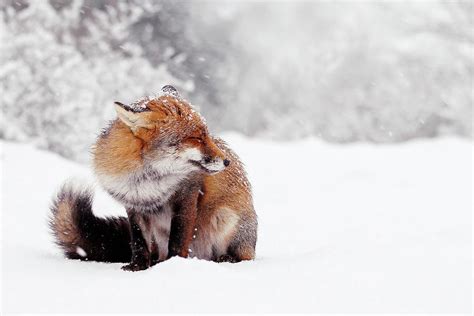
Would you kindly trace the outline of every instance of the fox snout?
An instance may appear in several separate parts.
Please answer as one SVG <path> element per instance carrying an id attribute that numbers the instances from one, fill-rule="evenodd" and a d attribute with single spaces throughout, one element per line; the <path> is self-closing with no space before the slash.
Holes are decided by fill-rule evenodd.
<path id="1" fill-rule="evenodd" d="M 217 156 L 204 155 L 200 162 L 199 163 L 201 168 L 208 173 L 215 173 L 219 172 L 223 170 L 230 165 L 230 160 L 226 158 L 224 158 Z"/>
<path id="2" fill-rule="evenodd" d="M 208 139 L 204 141 L 203 155 L 202 162 L 202 167 L 212 173 L 221 171 L 230 165 L 231 161 L 227 158 L 225 153 L 216 145 L 212 138 L 208 138 Z"/>
<path id="3" fill-rule="evenodd" d="M 213 162 L 213 158 L 209 156 L 207 156 L 204 158 L 204 162 L 207 164 L 209 164 L 209 163 Z M 226 158 L 224 160 L 223 158 L 223 163 L 225 167 L 229 166 L 230 162 L 230 160 Z"/>

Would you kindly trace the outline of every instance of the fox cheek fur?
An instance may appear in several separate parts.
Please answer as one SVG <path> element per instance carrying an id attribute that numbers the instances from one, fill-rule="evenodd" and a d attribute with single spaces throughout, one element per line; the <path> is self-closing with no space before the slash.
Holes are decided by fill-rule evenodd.
<path id="1" fill-rule="evenodd" d="M 221 140 L 210 135 L 202 118 L 171 86 L 165 86 L 160 96 L 143 98 L 128 106 L 117 101 L 115 105 L 118 117 L 99 137 L 94 148 L 94 170 L 99 182 L 107 192 L 124 206 L 128 217 L 104 218 L 96 217 L 92 211 L 92 195 L 90 190 L 74 185 L 64 185 L 53 202 L 50 226 L 57 243 L 68 258 L 109 262 L 129 262 L 123 269 L 133 271 L 142 270 L 173 256 L 191 256 L 206 260 L 235 262 L 254 259 L 257 236 L 257 217 L 254 210 L 250 186 L 244 169 L 237 155 Z"/>

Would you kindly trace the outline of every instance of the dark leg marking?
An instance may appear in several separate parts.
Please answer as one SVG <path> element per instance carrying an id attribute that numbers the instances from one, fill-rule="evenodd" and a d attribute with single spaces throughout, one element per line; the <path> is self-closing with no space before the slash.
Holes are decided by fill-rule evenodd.
<path id="1" fill-rule="evenodd" d="M 123 270 L 132 271 L 137 271 L 146 269 L 151 266 L 150 257 L 150 253 L 148 249 L 141 229 L 138 223 L 138 216 L 135 212 L 127 210 L 129 220 L 130 224 L 131 236 L 131 242 L 132 256 L 130 264 L 126 265 L 122 267 Z"/>
<path id="2" fill-rule="evenodd" d="M 185 252 L 187 252 L 187 250 L 182 249 L 183 244 L 185 244 L 186 235 L 184 233 L 187 223 L 187 218 L 181 215 L 175 215 L 172 219 L 171 224 L 169 241 L 168 250 L 168 258 L 175 256 L 181 255 Z"/>
<path id="3" fill-rule="evenodd" d="M 152 238 L 150 251 L 151 255 L 150 258 L 151 262 L 151 266 L 155 265 L 155 264 L 159 263 L 159 248 L 157 243 L 153 236 Z"/>

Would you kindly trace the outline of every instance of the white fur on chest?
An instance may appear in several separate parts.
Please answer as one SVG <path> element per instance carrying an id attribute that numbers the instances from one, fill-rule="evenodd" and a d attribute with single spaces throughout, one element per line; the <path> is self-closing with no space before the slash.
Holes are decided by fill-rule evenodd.
<path id="1" fill-rule="evenodd" d="M 189 161 L 201 160 L 202 155 L 198 149 L 190 148 L 179 152 L 174 148 L 169 148 L 156 155 L 150 154 L 146 159 L 145 167 L 131 174 L 113 176 L 106 174 L 97 173 L 98 180 L 107 192 L 126 207 L 140 209 L 144 211 L 152 210 L 165 204 L 170 198 L 179 188 L 182 182 L 192 173 L 200 169 Z"/>
<path id="2" fill-rule="evenodd" d="M 130 206 L 131 207 L 141 205 L 146 209 L 148 204 L 151 207 L 162 205 L 167 202 L 170 198 L 178 189 L 180 184 L 186 177 L 179 174 L 171 174 L 159 177 L 158 179 L 145 176 L 146 175 L 138 176 L 116 176 L 98 175 L 99 182 L 113 197 L 126 206 Z"/>

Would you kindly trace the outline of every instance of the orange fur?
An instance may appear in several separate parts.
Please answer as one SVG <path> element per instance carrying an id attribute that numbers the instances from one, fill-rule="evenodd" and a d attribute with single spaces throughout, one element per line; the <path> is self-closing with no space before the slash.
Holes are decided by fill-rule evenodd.
<path id="1" fill-rule="evenodd" d="M 135 131 L 133 131 L 125 124 L 119 120 L 114 121 L 108 132 L 110 134 L 105 138 L 99 138 L 93 149 L 94 165 L 97 172 L 115 175 L 125 174 L 134 171 L 143 165 L 143 154 L 149 150 L 149 145 L 152 140 L 158 138 L 164 134 L 179 133 L 183 124 L 178 121 L 188 117 L 196 127 L 194 136 L 198 138 L 205 127 L 197 113 L 193 111 L 189 104 L 184 101 L 180 101 L 170 96 L 161 96 L 160 98 L 154 99 L 147 103 L 147 107 L 152 111 L 143 113 L 144 119 L 152 124 L 153 128 L 140 128 Z M 161 125 L 169 124 L 169 119 L 174 120 L 172 127 L 161 128 Z M 210 151 L 218 151 L 219 149 L 214 146 Z M 189 125 L 189 122 L 182 123 Z"/>
<path id="2" fill-rule="evenodd" d="M 160 158 L 160 152 L 155 149 L 164 141 L 174 142 L 179 150 L 194 148 L 205 156 L 222 161 L 229 159 L 231 164 L 218 174 L 207 174 L 203 172 L 193 173 L 190 177 L 197 183 L 201 183 L 199 195 L 196 190 L 197 201 L 189 202 L 197 207 L 197 217 L 192 222 L 197 231 L 193 239 L 191 231 L 185 237 L 185 245 L 194 245 L 198 248 L 208 249 L 207 243 L 216 243 L 212 248 L 227 247 L 239 239 L 241 221 L 250 220 L 256 232 L 256 216 L 254 211 L 250 185 L 245 175 L 244 169 L 237 156 L 220 140 L 210 136 L 206 126 L 200 115 L 185 101 L 170 95 L 164 95 L 154 99 L 143 99 L 139 105 L 146 107 L 146 111 L 139 110 L 125 113 L 125 118 L 114 121 L 107 132 L 99 138 L 93 151 L 95 172 L 99 175 L 116 176 L 126 176 L 140 171 L 146 163 Z M 237 260 L 249 260 L 255 257 L 255 244 L 237 246 Z M 188 256 L 188 246 L 186 246 L 178 253 L 182 256 Z M 210 257 L 209 250 L 202 250 L 203 257 Z M 142 230 L 148 232 L 151 228 L 142 223 Z"/>

